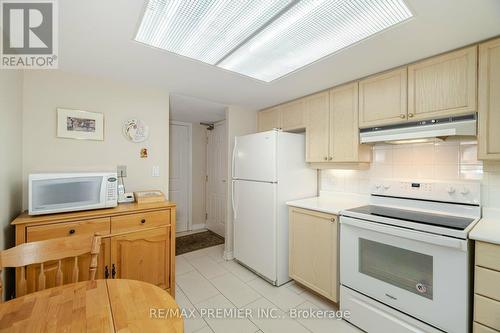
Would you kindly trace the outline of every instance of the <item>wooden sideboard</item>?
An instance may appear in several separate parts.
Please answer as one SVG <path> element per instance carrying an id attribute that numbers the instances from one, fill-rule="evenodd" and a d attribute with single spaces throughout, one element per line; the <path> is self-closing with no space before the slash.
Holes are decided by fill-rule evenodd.
<path id="1" fill-rule="evenodd" d="M 25 213 L 16 218 L 11 224 L 15 226 L 16 240 L 16 245 L 30 242 L 77 235 L 88 235 L 100 233 L 103 237 L 96 278 L 100 279 L 115 278 L 138 280 L 148 282 L 168 291 L 171 295 L 175 297 L 175 233 L 176 207 L 174 203 L 168 202 L 161 203 L 141 204 L 134 203 L 122 204 L 115 208 L 66 213 L 36 216 L 30 216 Z M 27 289 L 29 294 L 37 289 L 39 265 L 28 266 L 26 271 Z M 90 254 L 78 258 L 79 274 L 79 281 L 88 280 Z M 46 277 L 46 288 L 55 287 L 55 275 L 57 267 L 57 262 L 50 262 L 45 264 Z M 72 272 L 75 262 L 73 258 L 62 261 L 63 283 L 71 283 Z M 19 279 L 20 268 L 16 272 L 16 291 Z"/>

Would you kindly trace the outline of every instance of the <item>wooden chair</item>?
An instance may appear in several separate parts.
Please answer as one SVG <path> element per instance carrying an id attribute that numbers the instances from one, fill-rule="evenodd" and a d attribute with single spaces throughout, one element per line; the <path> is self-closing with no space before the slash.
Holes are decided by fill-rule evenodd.
<path id="1" fill-rule="evenodd" d="M 72 283 L 78 282 L 79 269 L 78 266 L 78 257 L 82 255 L 90 253 L 91 257 L 90 262 L 90 280 L 94 280 L 96 273 L 101 241 L 101 236 L 97 234 L 93 236 L 74 236 L 34 242 L 23 244 L 0 252 L 0 275 L 4 267 L 20 268 L 20 275 L 17 297 L 26 295 L 27 291 L 26 272 L 26 266 L 36 264 L 40 264 L 40 272 L 38 276 L 38 291 L 45 289 L 45 277 L 44 263 L 51 261 L 58 261 L 55 283 L 57 287 L 63 285 L 63 273 L 61 267 L 61 260 L 68 258 L 74 257 L 74 264 L 72 272 Z M 2 282 L 0 277 L 0 296 L 2 293 Z"/>

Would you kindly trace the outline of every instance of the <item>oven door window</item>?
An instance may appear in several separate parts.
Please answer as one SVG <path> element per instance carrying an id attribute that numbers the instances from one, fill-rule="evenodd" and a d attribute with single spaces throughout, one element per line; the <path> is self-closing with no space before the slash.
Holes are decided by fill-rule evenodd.
<path id="1" fill-rule="evenodd" d="M 83 177 L 79 178 L 72 178 L 52 180 L 42 180 L 34 181 L 32 185 L 32 198 L 34 210 L 55 209 L 74 207 L 78 207 L 95 205 L 100 203 L 100 197 L 102 181 L 102 177 Z"/>
<path id="2" fill-rule="evenodd" d="M 433 300 L 433 257 L 428 255 L 419 253 L 369 240 L 361 238 L 359 240 L 359 272 L 367 275 L 371 277 L 429 299 Z"/>

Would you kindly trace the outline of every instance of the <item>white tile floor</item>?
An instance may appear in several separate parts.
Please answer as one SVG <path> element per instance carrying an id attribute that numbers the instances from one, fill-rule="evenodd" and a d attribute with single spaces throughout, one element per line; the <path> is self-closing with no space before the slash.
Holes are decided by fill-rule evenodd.
<path id="1" fill-rule="evenodd" d="M 361 331 L 344 321 L 333 319 L 317 319 L 291 318 L 288 314 L 290 309 L 317 310 L 335 310 L 333 304 L 292 282 L 278 288 L 271 285 L 244 267 L 233 261 L 223 261 L 223 245 L 221 245 L 181 255 L 176 257 L 176 279 L 177 283 L 176 300 L 182 309 L 195 309 L 196 317 L 185 319 L 185 333 L 254 333 L 258 332 L 269 333 L 293 333 L 297 332 L 330 333 L 356 333 Z M 248 311 L 252 316 L 231 317 L 222 319 L 209 316 L 206 309 L 220 309 Z M 257 314 L 257 309 L 274 309 L 270 313 L 281 318 L 269 319 Z"/>

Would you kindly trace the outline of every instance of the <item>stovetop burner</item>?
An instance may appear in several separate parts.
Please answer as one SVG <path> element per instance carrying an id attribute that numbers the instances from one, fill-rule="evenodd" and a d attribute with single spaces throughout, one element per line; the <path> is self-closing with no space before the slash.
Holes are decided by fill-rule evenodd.
<path id="1" fill-rule="evenodd" d="M 360 207 L 346 210 L 348 212 L 360 213 L 372 216 L 376 216 L 401 220 L 435 226 L 458 230 L 465 230 L 469 225 L 475 221 L 475 219 L 471 218 L 446 215 L 422 212 L 409 210 L 399 209 L 373 205 L 368 205 Z"/>

